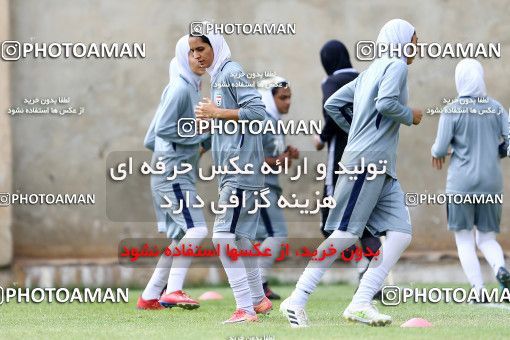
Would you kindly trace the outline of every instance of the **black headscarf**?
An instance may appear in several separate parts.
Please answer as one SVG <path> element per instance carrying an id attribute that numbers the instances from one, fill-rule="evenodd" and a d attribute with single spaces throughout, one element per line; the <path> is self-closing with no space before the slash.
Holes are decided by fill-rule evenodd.
<path id="1" fill-rule="evenodd" d="M 352 67 L 350 60 L 349 54 L 347 49 L 343 43 L 337 40 L 330 40 L 323 46 L 320 52 L 321 60 L 323 66 L 327 74 L 330 75 L 337 70 Z"/>

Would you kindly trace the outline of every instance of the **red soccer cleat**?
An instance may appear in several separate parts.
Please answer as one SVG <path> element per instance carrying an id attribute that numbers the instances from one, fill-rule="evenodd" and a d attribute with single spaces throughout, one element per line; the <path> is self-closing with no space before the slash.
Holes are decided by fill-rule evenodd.
<path id="1" fill-rule="evenodd" d="M 269 314 L 269 313 L 272 309 L 272 303 L 265 295 L 262 300 L 258 305 L 254 306 L 254 309 L 257 314 Z"/>
<path id="2" fill-rule="evenodd" d="M 159 300 L 159 304 L 164 307 L 168 308 L 175 307 L 180 307 L 184 309 L 195 309 L 200 307 L 200 305 L 197 301 L 193 299 L 182 290 L 180 290 L 170 293 L 166 293 L 161 296 Z"/>
<path id="3" fill-rule="evenodd" d="M 257 315 L 252 315 L 241 309 L 237 309 L 229 319 L 223 322 L 223 324 L 237 323 L 248 322 L 256 322 L 259 320 L 258 319 Z"/>
<path id="4" fill-rule="evenodd" d="M 160 305 L 158 299 L 144 300 L 141 295 L 140 297 L 139 295 L 136 308 L 140 310 L 159 310 L 164 309 L 164 307 Z"/>

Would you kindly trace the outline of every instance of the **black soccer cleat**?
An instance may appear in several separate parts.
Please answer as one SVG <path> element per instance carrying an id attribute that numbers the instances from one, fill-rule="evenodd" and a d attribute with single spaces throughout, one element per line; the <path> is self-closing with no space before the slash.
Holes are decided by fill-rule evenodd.
<path id="1" fill-rule="evenodd" d="M 510 274 L 506 268 L 502 267 L 500 267 L 496 276 L 496 278 L 500 284 L 501 288 L 504 289 L 506 289 L 505 288 L 510 290 Z"/>
<path id="2" fill-rule="evenodd" d="M 268 282 L 264 282 L 266 283 L 263 283 L 263 288 L 265 296 L 270 300 L 279 300 L 281 299 L 280 295 L 279 295 L 271 290 L 268 284 Z"/>

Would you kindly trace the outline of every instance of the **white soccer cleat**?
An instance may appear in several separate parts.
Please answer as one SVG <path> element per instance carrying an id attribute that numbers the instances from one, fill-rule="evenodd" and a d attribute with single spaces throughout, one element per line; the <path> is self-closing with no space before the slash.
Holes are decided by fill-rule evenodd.
<path id="1" fill-rule="evenodd" d="M 283 301 L 280 305 L 280 310 L 282 313 L 288 320 L 292 328 L 308 327 L 308 319 L 304 308 L 300 306 L 290 304 L 290 297 Z"/>
<path id="2" fill-rule="evenodd" d="M 371 304 L 360 306 L 353 306 L 349 305 L 343 313 L 343 317 L 349 321 L 358 322 L 366 324 L 373 326 L 383 326 L 391 324 L 392 320 L 391 316 L 383 314 L 378 311 L 376 307 Z"/>

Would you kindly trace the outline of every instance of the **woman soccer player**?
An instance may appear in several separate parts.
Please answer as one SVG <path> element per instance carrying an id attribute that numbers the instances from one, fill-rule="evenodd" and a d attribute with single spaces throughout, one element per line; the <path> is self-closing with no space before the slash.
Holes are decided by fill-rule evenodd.
<path id="1" fill-rule="evenodd" d="M 482 65 L 474 59 L 464 59 L 458 63 L 455 72 L 455 81 L 458 94 L 458 98 L 443 109 L 440 118 L 436 140 L 431 150 L 433 167 L 441 170 L 451 145 L 452 151 L 446 186 L 446 193 L 462 195 L 464 197 L 476 195 L 493 196 L 503 193 L 503 181 L 499 157 L 505 157 L 508 144 L 509 127 L 508 114 L 500 103 L 487 96 Z M 510 289 L 510 274 L 505 267 L 503 251 L 496 239 L 496 234 L 499 233 L 502 208 L 502 204 L 496 202 L 448 204 L 447 209 L 448 230 L 454 232 L 459 258 L 464 272 L 473 288 L 480 291 L 484 286 L 480 265 L 476 252 L 476 246 L 481 251 L 492 269 L 495 276 L 502 287 Z"/>
<path id="2" fill-rule="evenodd" d="M 350 59 L 348 50 L 343 43 L 337 40 L 329 40 L 322 48 L 320 52 L 321 63 L 327 75 L 321 85 L 323 96 L 323 107 L 329 97 L 342 87 L 356 78 L 359 74 L 352 66 Z M 341 159 L 348 140 L 348 135 L 346 131 L 342 130 L 336 123 L 327 113 L 323 108 L 324 123 L 324 127 L 320 135 L 314 136 L 316 150 L 321 150 L 327 142 L 328 149 L 327 168 L 327 174 L 325 180 L 323 197 L 332 196 L 338 179 L 339 163 Z M 380 248 L 381 244 L 379 238 L 374 236 L 366 228 L 360 239 L 360 244 L 365 254 L 369 249 L 375 252 Z M 321 210 L 321 231 L 326 239 L 332 232 L 325 230 L 326 221 L 331 208 L 323 207 Z M 364 260 L 358 264 L 359 276 L 360 281 L 365 272 L 368 268 L 371 258 L 364 258 Z M 353 252 L 357 249 L 355 244 L 345 251 L 347 253 Z M 375 294 L 380 298 L 380 293 Z"/>
<path id="3" fill-rule="evenodd" d="M 292 295 L 281 304 L 281 310 L 287 318 L 292 327 L 307 327 L 308 321 L 304 308 L 310 295 L 316 288 L 324 273 L 342 251 L 354 244 L 366 228 L 376 236 L 387 234 L 380 261 L 371 261 L 369 268 L 364 275 L 350 304 L 343 313 L 344 318 L 354 321 L 374 325 L 385 325 L 391 323 L 391 317 L 378 312 L 371 302 L 375 294 L 381 287 L 388 273 L 411 241 L 412 228 L 409 213 L 404 203 L 404 195 L 396 176 L 396 159 L 398 140 L 398 132 L 401 124 L 410 125 L 420 123 L 422 112 L 407 107 L 407 69 L 414 59 L 403 56 L 404 44 L 416 43 L 417 39 L 414 27 L 404 20 L 395 19 L 386 23 L 382 28 L 377 39 L 377 44 L 389 44 L 393 46 L 387 50 L 392 52 L 378 58 L 363 72 L 355 79 L 335 92 L 325 103 L 325 109 L 338 125 L 348 132 L 348 141 L 341 162 L 352 174 L 340 175 L 334 193 L 336 207 L 331 210 L 327 219 L 325 229 L 333 232 L 318 248 L 319 254 L 328 249 L 332 244 L 337 253 L 321 262 L 312 260 L 308 265 L 298 281 Z M 379 174 L 369 177 L 370 167 L 362 167 L 363 162 L 377 167 Z M 352 116 L 346 108 L 353 104 Z"/>
<path id="4" fill-rule="evenodd" d="M 264 177 L 260 171 L 264 158 L 261 135 L 252 133 L 248 130 L 243 132 L 240 127 L 232 134 L 213 133 L 211 150 L 215 165 L 232 169 L 231 160 L 237 159 L 236 164 L 240 169 L 251 168 L 254 174 L 222 173 L 219 178 L 219 205 L 224 205 L 233 200 L 231 196 L 236 195 L 238 203 L 235 207 L 225 209 L 223 213 L 216 216 L 213 232 L 213 242 L 221 247 L 220 259 L 225 270 L 236 301 L 236 311 L 225 323 L 234 323 L 258 320 L 256 313 L 268 313 L 272 308 L 271 302 L 264 294 L 257 259 L 246 257 L 241 260 L 232 261 L 225 252 L 227 245 L 232 249 L 251 249 L 251 240 L 255 238 L 259 217 L 259 210 L 252 214 L 248 213 L 255 207 L 255 197 L 264 186 Z M 259 94 L 248 80 L 241 65 L 231 60 L 230 49 L 222 35 L 214 34 L 195 36 L 192 31 L 188 41 L 193 55 L 211 77 L 211 96 L 214 102 L 207 98 L 196 107 L 196 115 L 198 119 L 213 119 L 216 126 L 229 121 L 263 121 L 266 114 L 264 105 Z"/>
<path id="5" fill-rule="evenodd" d="M 193 137 L 179 136 L 178 125 L 181 118 L 195 119 L 194 108 L 200 97 L 200 76 L 205 73 L 190 53 L 187 36 L 183 36 L 176 45 L 176 56 L 171 64 L 171 80 L 163 92 L 162 99 L 146 137 L 145 145 L 154 150 L 153 161 L 162 161 L 165 165 L 165 172 L 161 175 L 151 175 L 151 185 L 159 232 L 165 232 L 172 241 L 170 248 L 173 249 L 181 244 L 190 245 L 198 245 L 207 236 L 207 228 L 202 211 L 191 206 L 196 202 L 195 171 L 177 175 L 172 181 L 166 177 L 174 177 L 174 170 L 181 171 L 185 162 L 195 168 L 198 163 L 200 143 L 209 137 L 205 133 Z M 188 309 L 198 308 L 199 304 L 182 291 L 183 283 L 192 258 L 185 257 L 173 260 L 170 256 L 162 255 L 154 272 L 137 305 L 138 309 L 158 309 L 176 306 Z M 162 208 L 161 204 L 166 203 L 166 198 L 172 202 L 172 208 Z M 181 203 L 183 207 L 182 212 L 174 213 Z M 166 293 L 161 294 L 166 284 Z M 185 201 L 189 196 L 189 202 Z"/>
<path id="6" fill-rule="evenodd" d="M 257 232 L 256 239 L 262 243 L 260 247 L 263 250 L 267 248 L 271 249 L 271 256 L 260 258 L 260 266 L 265 296 L 272 300 L 280 299 L 280 296 L 271 290 L 268 283 L 267 274 L 280 252 L 281 245 L 286 241 L 288 234 L 287 225 L 284 214 L 284 210 L 278 206 L 277 202 L 282 192 L 277 174 L 270 174 L 265 176 L 265 187 L 270 188 L 267 197 L 270 204 L 267 208 L 261 208 L 261 216 Z M 288 114 L 291 103 L 291 90 L 288 81 L 280 77 L 273 77 L 265 80 L 266 84 L 262 83 L 261 96 L 266 108 L 267 115 L 265 123 L 276 127 L 282 116 Z M 299 158 L 299 150 L 291 145 L 285 145 L 285 134 L 268 132 L 263 134 L 263 142 L 265 161 L 269 166 L 274 167 L 278 164 L 284 164 L 286 158 L 290 166 L 292 159 Z"/>

